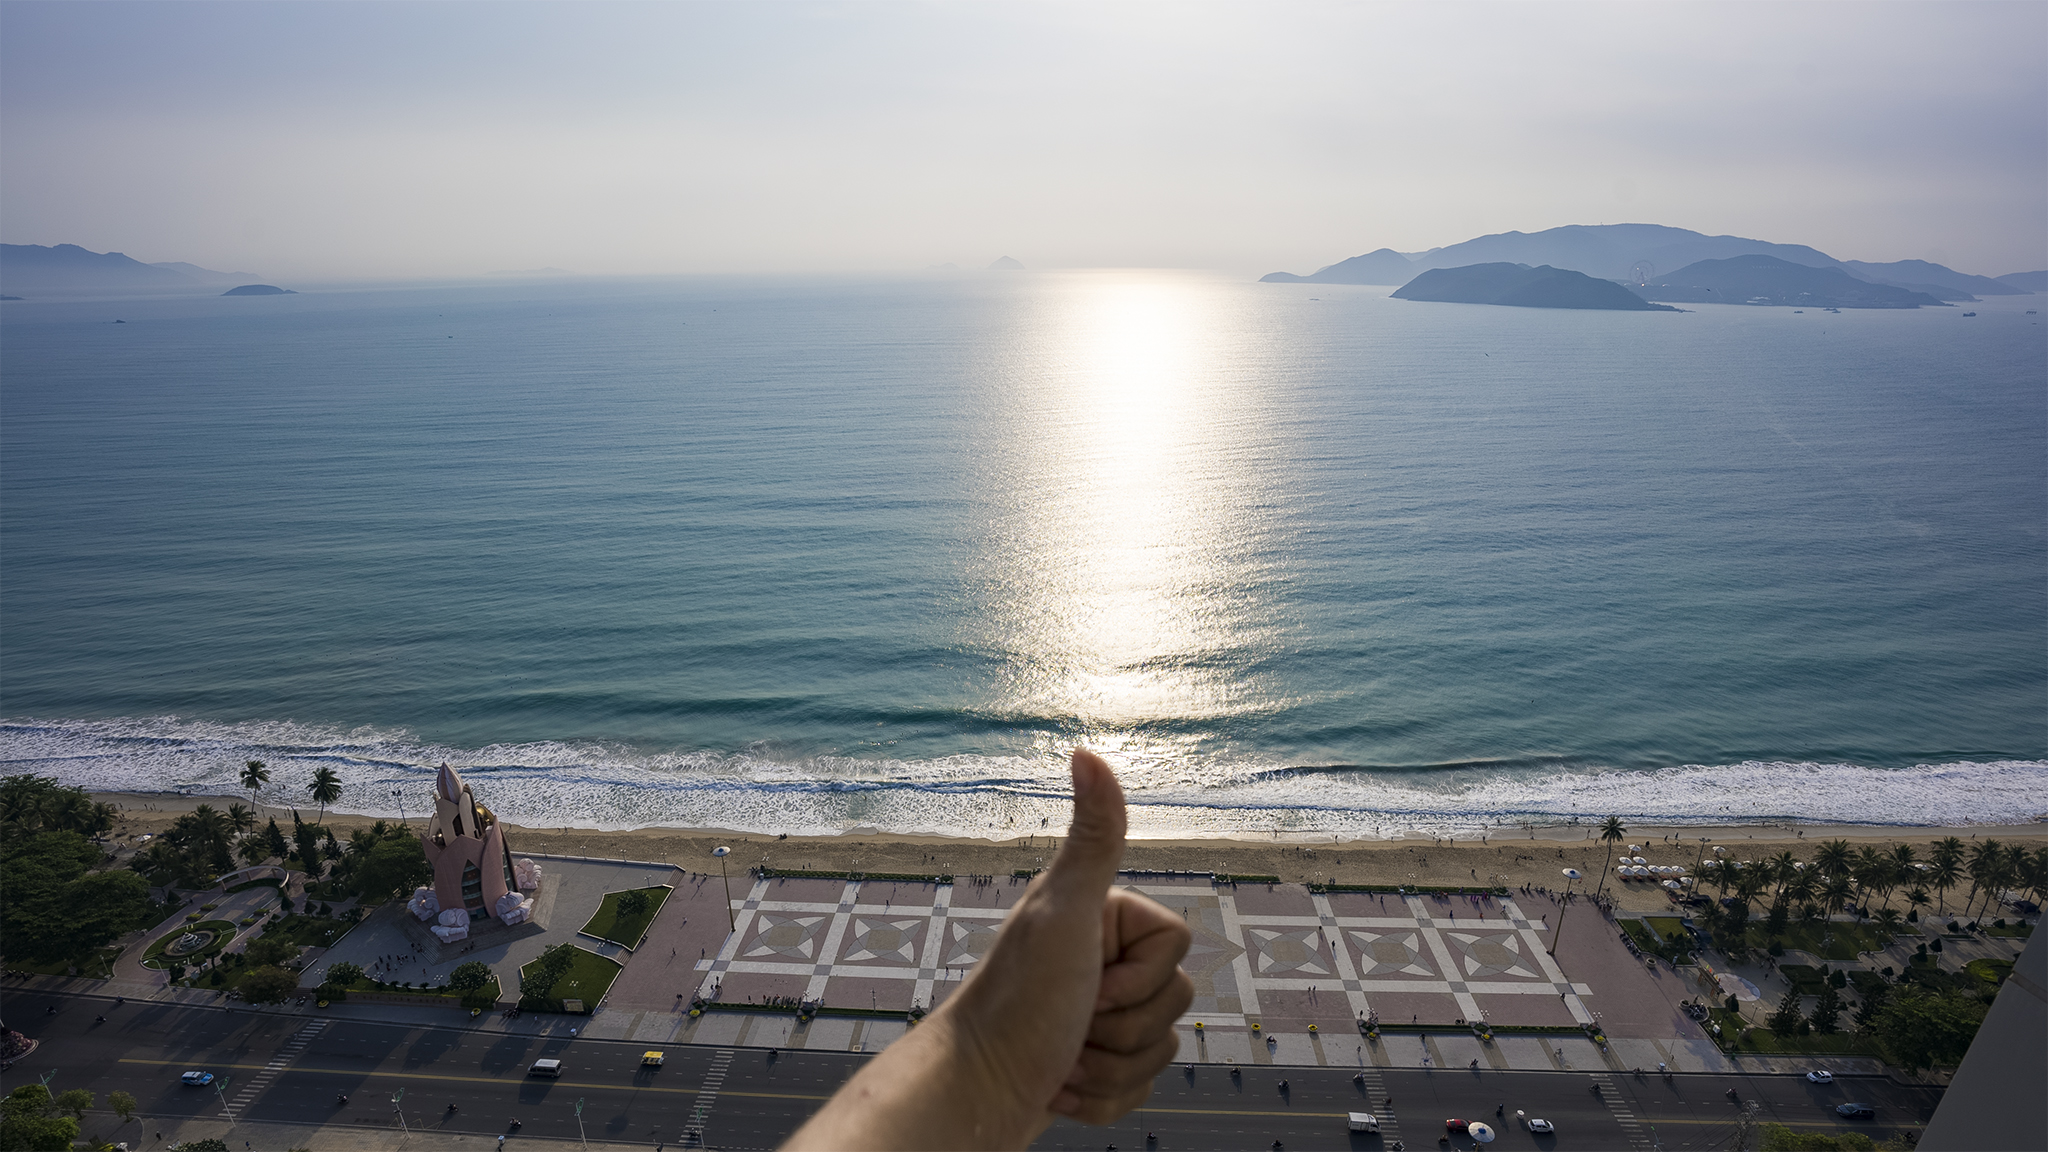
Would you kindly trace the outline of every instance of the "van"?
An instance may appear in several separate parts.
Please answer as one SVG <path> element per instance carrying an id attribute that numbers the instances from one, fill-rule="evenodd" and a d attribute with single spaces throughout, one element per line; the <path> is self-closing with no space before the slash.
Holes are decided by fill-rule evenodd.
<path id="1" fill-rule="evenodd" d="M 541 1076 L 551 1078 L 559 1078 L 562 1072 L 562 1065 L 560 1060 L 554 1059 L 538 1059 L 530 1066 L 528 1076 Z"/>
<path id="2" fill-rule="evenodd" d="M 1348 1114 L 1348 1129 L 1353 1132 L 1376 1133 L 1380 1132 L 1380 1125 L 1376 1117 L 1371 1113 L 1352 1112 Z"/>

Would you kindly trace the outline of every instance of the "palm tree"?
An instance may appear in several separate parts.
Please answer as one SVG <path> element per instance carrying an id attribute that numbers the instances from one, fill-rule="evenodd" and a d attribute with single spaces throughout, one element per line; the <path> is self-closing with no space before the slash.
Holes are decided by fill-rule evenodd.
<path id="1" fill-rule="evenodd" d="M 1603 862 L 1603 869 L 1600 884 L 1596 891 L 1596 895 L 1603 890 L 1614 845 L 1625 839 L 1626 831 L 1618 816 L 1608 816 L 1598 829 L 1598 838 L 1606 843 L 1606 858 Z"/>
<path id="2" fill-rule="evenodd" d="M 1900 932 L 1902 925 L 1902 918 L 1898 911 L 1888 907 L 1884 907 L 1876 914 L 1875 920 L 1880 931 L 1888 939 L 1894 937 Z"/>
<path id="3" fill-rule="evenodd" d="M 1784 903 L 1786 887 L 1801 870 L 1797 867 L 1798 861 L 1794 853 L 1789 850 L 1785 850 L 1767 860 L 1767 867 L 1777 886 L 1773 900 L 1773 904 Z"/>
<path id="4" fill-rule="evenodd" d="M 1820 844 L 1815 857 L 1815 865 L 1827 876 L 1845 875 L 1850 871 L 1852 862 L 1852 851 L 1848 841 L 1837 839 Z"/>
<path id="5" fill-rule="evenodd" d="M 1947 890 L 1959 883 L 1963 876 L 1964 844 L 1958 837 L 1948 837 L 1933 845 L 1929 860 L 1930 868 L 1926 875 L 1927 881 L 1933 885 L 1939 895 L 1938 911 L 1945 916 L 1945 894 Z"/>
<path id="6" fill-rule="evenodd" d="M 253 811 L 239 803 L 232 803 L 226 814 L 226 823 L 237 834 L 247 833 L 255 827 L 256 819 Z"/>
<path id="7" fill-rule="evenodd" d="M 1852 899 L 1854 892 L 1852 883 L 1848 876 L 1839 874 L 1828 877 L 1818 893 L 1829 916 L 1839 914 L 1843 907 Z"/>
<path id="8" fill-rule="evenodd" d="M 2040 847 L 2030 854 L 2024 876 L 2024 881 L 2037 904 L 2048 900 L 2048 847 Z"/>
<path id="9" fill-rule="evenodd" d="M 1924 887 L 1915 886 L 1906 894 L 1910 909 L 1916 912 L 1933 902 Z"/>
<path id="10" fill-rule="evenodd" d="M 270 775 L 264 763 L 257 760 L 247 760 L 241 775 L 242 786 L 250 790 L 252 807 L 257 805 L 257 794 L 261 787 L 269 781 Z"/>
<path id="11" fill-rule="evenodd" d="M 341 793 L 341 786 L 337 774 L 331 769 L 324 766 L 316 770 L 312 781 L 307 787 L 308 794 L 320 805 L 320 819 L 324 819 L 324 809 L 326 805 L 335 801 Z"/>
<path id="12" fill-rule="evenodd" d="M 1996 840 L 1986 839 L 1971 849 L 1966 869 L 1972 885 L 1965 912 L 1966 918 L 1980 891 L 1992 887 L 2005 856 L 2003 844 Z"/>

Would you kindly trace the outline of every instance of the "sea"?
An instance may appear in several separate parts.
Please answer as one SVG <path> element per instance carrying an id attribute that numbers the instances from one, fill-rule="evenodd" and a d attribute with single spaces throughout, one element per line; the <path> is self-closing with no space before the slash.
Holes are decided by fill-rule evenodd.
<path id="1" fill-rule="evenodd" d="M 2048 818 L 2048 338 L 2037 295 L 1902 312 L 1701 306 L 1674 315 L 1399 302 L 1379 287 L 1260 284 L 1206 272 L 1099 270 L 807 278 L 574 279 L 329 287 L 288 296 L 30 300 L 0 305 L 0 769 L 104 789 L 239 796 L 244 761 L 267 763 L 269 803 L 302 802 L 316 768 L 339 773 L 345 813 L 418 814 L 444 761 L 517 824 L 608 829 L 672 826 L 799 834 L 885 831 L 1007 837 L 1065 823 L 1067 748 L 1086 743 L 1120 767 L 1135 837 L 1386 837 L 1573 823 L 2004 825 Z"/>

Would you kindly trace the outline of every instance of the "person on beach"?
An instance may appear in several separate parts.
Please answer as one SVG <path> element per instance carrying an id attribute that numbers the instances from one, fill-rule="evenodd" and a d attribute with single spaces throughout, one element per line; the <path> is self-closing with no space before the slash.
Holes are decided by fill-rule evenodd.
<path id="1" fill-rule="evenodd" d="M 1079 748 L 1072 755 L 1075 812 L 1071 831 L 1050 866 L 1026 890 L 974 972 L 929 1016 L 855 1075 L 783 1146 L 788 1149 L 1025 1148 L 1059 1115 L 1094 1124 L 1108 1124 L 1139 1106 L 1179 1047 L 1172 1025 L 1193 1001 L 1193 983 L 1177 966 L 1191 942 L 1190 929 L 1153 900 L 1113 887 L 1123 850 L 1126 824 L 1123 793 L 1106 761 Z"/>

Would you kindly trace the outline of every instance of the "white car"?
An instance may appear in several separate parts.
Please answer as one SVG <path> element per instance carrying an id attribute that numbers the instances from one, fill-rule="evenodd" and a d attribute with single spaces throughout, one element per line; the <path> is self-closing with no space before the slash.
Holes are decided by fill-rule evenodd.
<path id="1" fill-rule="evenodd" d="M 1555 1129 L 1552 1123 L 1547 1120 L 1538 1118 L 1532 1118 L 1527 1121 L 1528 1130 L 1533 1133 L 1544 1134 L 1554 1134 Z"/>
<path id="2" fill-rule="evenodd" d="M 1814 1083 L 1825 1084 L 1832 1083 L 1833 1079 L 1831 1072 L 1824 1070 L 1814 1070 L 1806 1074 L 1806 1079 Z"/>

